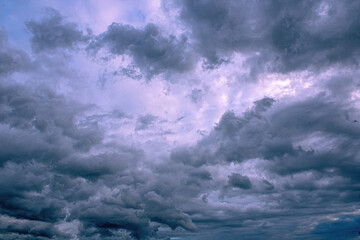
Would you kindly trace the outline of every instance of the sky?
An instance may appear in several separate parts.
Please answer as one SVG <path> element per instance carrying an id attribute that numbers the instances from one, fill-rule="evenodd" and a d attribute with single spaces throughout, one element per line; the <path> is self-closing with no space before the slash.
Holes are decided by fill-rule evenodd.
<path id="1" fill-rule="evenodd" d="M 360 2 L 355 0 L 275 0 L 269 1 L 249 0 L 150 0 L 0 0 L 0 239 L 9 240 L 55 239 L 84 240 L 107 239 L 142 240 L 268 239 L 360 240 L 360 14 Z"/>

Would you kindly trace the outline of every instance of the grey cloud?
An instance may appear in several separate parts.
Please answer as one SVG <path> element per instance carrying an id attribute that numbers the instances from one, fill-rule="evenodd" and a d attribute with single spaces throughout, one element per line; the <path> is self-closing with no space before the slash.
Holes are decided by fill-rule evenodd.
<path id="1" fill-rule="evenodd" d="M 273 190 L 274 189 L 274 185 L 268 181 L 264 179 L 262 182 L 263 186 L 265 190 Z"/>
<path id="2" fill-rule="evenodd" d="M 135 149 L 123 147 L 120 151 L 112 153 L 104 153 L 93 156 L 84 157 L 73 155 L 66 159 L 64 159 L 59 162 L 58 171 L 74 177 L 79 176 L 88 179 L 92 180 L 96 180 L 100 177 L 104 175 L 111 174 L 120 174 L 130 168 L 135 166 L 139 160 L 143 157 L 143 152 L 139 149 Z"/>
<path id="3" fill-rule="evenodd" d="M 150 114 L 146 114 L 148 115 L 144 115 L 137 118 L 135 130 L 143 130 L 149 128 L 157 119 L 157 117 Z"/>
<path id="4" fill-rule="evenodd" d="M 332 64 L 356 65 L 359 52 L 359 37 L 357 32 L 360 22 L 357 12 L 360 6 L 357 2 L 351 1 L 334 2 L 324 1 L 317 2 L 309 1 L 282 1 L 268 2 L 230 1 L 224 2 L 213 0 L 209 1 L 174 1 L 180 12 L 180 19 L 192 30 L 192 34 L 197 50 L 206 58 L 205 63 L 215 67 L 225 62 L 226 58 L 237 52 L 245 54 L 250 62 L 251 77 L 256 77 L 257 72 L 269 71 L 282 73 L 296 70 L 309 69 L 316 71 L 322 67 L 326 67 Z"/>
<path id="5" fill-rule="evenodd" d="M 113 119 L 119 120 L 126 119 L 132 119 L 132 116 L 125 113 L 118 109 L 115 109 L 109 112 L 97 113 L 86 116 L 85 118 L 80 120 L 80 123 L 84 125 L 99 124 L 97 123 L 102 122 Z M 97 110 L 101 111 L 100 109 Z"/>
<path id="6" fill-rule="evenodd" d="M 211 174 L 210 172 L 203 169 L 198 169 L 191 171 L 189 175 L 192 177 L 197 178 L 204 180 L 212 180 Z"/>
<path id="7" fill-rule="evenodd" d="M 149 79 L 153 76 L 161 73 L 176 72 L 181 72 L 189 70 L 193 67 L 194 59 L 190 52 L 186 37 L 184 36 L 177 38 L 174 36 L 166 36 L 155 24 L 147 24 L 144 29 L 137 29 L 132 26 L 114 23 L 108 27 L 107 31 L 96 37 L 88 46 L 88 51 L 95 52 L 102 48 L 106 48 L 111 54 L 118 55 L 128 55 L 132 57 L 134 62 L 141 70 L 147 79 Z M 130 73 L 132 77 L 132 73 L 126 70 L 126 74 Z"/>
<path id="8" fill-rule="evenodd" d="M 177 163 L 181 163 L 192 166 L 197 167 L 201 166 L 214 159 L 214 153 L 211 148 L 216 146 L 211 145 L 211 140 L 210 138 L 209 141 L 205 141 L 209 139 L 207 139 L 202 141 L 204 145 L 199 144 L 196 148 L 192 147 L 179 147 L 175 149 L 173 149 L 170 156 L 171 160 Z"/>
<path id="9" fill-rule="evenodd" d="M 201 197 L 202 195 L 221 187 L 219 182 L 208 169 L 201 167 L 194 167 L 185 165 L 181 162 L 171 162 L 171 164 L 167 161 L 152 167 L 152 172 L 159 176 L 161 181 L 153 182 L 149 188 L 156 192 L 156 193 L 169 201 L 170 199 L 173 200 L 173 204 L 180 209 L 186 208 L 188 207 L 186 203 L 189 199 L 193 202 L 201 201 Z"/>
<path id="10" fill-rule="evenodd" d="M 250 189 L 252 186 L 250 179 L 246 176 L 242 176 L 241 174 L 237 173 L 232 173 L 232 174 L 228 176 L 228 182 L 230 186 L 238 188 L 246 189 Z"/>
<path id="11" fill-rule="evenodd" d="M 30 21 L 26 22 L 26 26 L 32 35 L 31 40 L 32 48 L 34 52 L 51 51 L 59 48 L 64 49 L 74 49 L 78 43 L 86 42 L 89 38 L 80 31 L 75 23 L 67 22 L 63 16 L 55 9 L 47 8 L 46 10 L 45 8 L 46 14 L 41 21 Z"/>
<path id="12" fill-rule="evenodd" d="M 121 229 L 128 231 L 130 235 L 136 239 L 148 239 L 151 237 L 156 237 L 160 224 L 164 224 L 174 229 L 178 227 L 193 231 L 195 227 L 188 215 L 176 209 L 175 205 L 171 199 L 165 199 L 161 196 L 153 191 L 147 192 L 146 188 L 135 188 L 135 185 L 133 189 L 129 188 L 125 189 L 117 194 L 113 194 L 101 197 L 100 201 L 96 200 L 90 200 L 84 204 L 75 205 L 71 212 L 71 218 L 80 220 L 84 227 L 81 231 L 82 237 L 103 237 L 118 236 L 116 230 Z"/>
<path id="13" fill-rule="evenodd" d="M 238 118 L 235 114 L 234 112 L 230 111 L 223 114 L 219 122 L 214 129 L 217 132 L 221 134 L 227 135 L 231 135 L 236 134 L 236 131 L 239 130 L 249 123 L 253 120 L 261 120 L 262 118 L 262 114 L 267 111 L 266 110 L 272 106 L 275 101 L 274 99 L 268 97 L 264 97 L 263 99 L 255 101 L 254 104 L 253 108 L 250 110 L 245 112 L 243 118 Z"/>
<path id="14" fill-rule="evenodd" d="M 184 194 L 192 195 L 195 196 L 199 195 L 199 191 L 204 192 L 205 192 L 208 186 L 212 185 L 212 181 L 213 179 L 211 174 L 209 171 L 202 169 L 198 169 L 194 170 L 189 170 L 191 171 L 187 178 L 185 178 L 184 184 L 186 184 L 187 188 Z"/>
<path id="15" fill-rule="evenodd" d="M 45 187 L 47 183 L 51 181 L 51 175 L 48 171 L 48 167 L 35 163 L 31 163 L 23 165 L 8 164 L 3 168 L 1 169 L 2 175 L 1 188 L 2 194 L 0 200 L 0 213 L 22 219 L 42 221 L 51 223 L 65 217 L 65 213 L 63 209 L 65 206 L 65 202 L 59 199 L 47 197 L 42 191 Z M 35 192 L 40 194 L 31 194 Z M 19 176 L 23 176 L 20 179 Z"/>
<path id="16" fill-rule="evenodd" d="M 192 102 L 196 103 L 200 103 L 202 100 L 203 93 L 201 89 L 192 89 L 189 95 L 190 98 Z"/>
<path id="17" fill-rule="evenodd" d="M 350 166 L 356 157 L 355 145 L 357 145 L 358 127 L 355 122 L 346 120 L 346 112 L 353 111 L 342 104 L 334 102 L 324 95 L 321 94 L 315 97 L 293 103 L 276 105 L 276 109 L 271 107 L 274 101 L 268 97 L 254 103 L 254 107 L 244 113 L 242 117 L 236 116 L 233 111 L 225 113 L 208 137 L 201 140 L 196 147 L 174 150 L 172 154 L 172 160 L 196 166 L 206 164 L 216 164 L 222 161 L 227 162 L 241 162 L 248 159 L 257 158 L 262 158 L 279 161 L 284 161 L 283 164 L 275 164 L 279 171 L 283 169 L 289 171 L 293 168 L 287 164 L 297 163 L 299 165 L 292 165 L 295 171 L 302 171 L 308 168 L 320 170 L 320 166 L 338 166 L 342 165 L 345 172 L 345 165 L 343 160 L 340 164 L 340 158 L 349 159 Z M 331 153 L 326 150 L 305 150 L 300 146 L 295 146 L 295 140 L 311 138 L 315 132 L 332 139 L 333 143 Z M 346 157 L 341 153 L 346 150 Z M 299 158 L 304 160 L 298 162 Z M 329 160 L 330 155 L 332 160 Z"/>
<path id="18" fill-rule="evenodd" d="M 251 7 L 252 3 L 246 2 L 237 2 L 233 1 L 224 3 L 219 1 L 183 1 L 181 2 L 177 2 L 180 6 L 181 14 L 180 12 L 181 19 L 189 25 L 194 36 L 199 51 L 206 59 L 206 64 L 211 68 L 220 64 L 226 61 L 226 56 L 234 49 L 241 49 L 248 48 L 258 42 L 257 38 L 261 38 L 263 34 L 262 29 L 266 19 L 256 19 L 252 25 L 254 29 L 250 29 L 250 16 L 246 15 L 254 9 L 255 6 Z"/>
<path id="19" fill-rule="evenodd" d="M 28 70 L 32 65 L 31 60 L 27 53 L 21 50 L 15 48 L 9 45 L 6 32 L 0 28 L 0 76 L 8 75 L 14 72 Z"/>
<path id="20" fill-rule="evenodd" d="M 242 189 L 248 189 L 247 197 L 254 196 L 272 204 L 273 212 L 268 214 L 274 217 L 284 214 L 302 216 L 309 215 L 313 218 L 321 213 L 326 214 L 335 213 L 341 211 L 349 211 L 349 205 L 357 205 L 359 191 L 355 190 L 359 180 L 358 174 L 359 170 L 358 164 L 359 126 L 356 122 L 352 121 L 359 113 L 350 102 L 338 102 L 336 96 L 330 90 L 328 94 L 323 93 L 303 99 L 294 99 L 288 102 L 265 98 L 255 102 L 254 106 L 239 116 L 232 112 L 226 112 L 210 134 L 202 139 L 194 146 L 188 147 L 184 146 L 173 150 L 171 160 L 176 164 L 197 168 L 226 166 L 230 163 L 242 166 L 253 165 L 269 178 L 256 181 L 250 181 L 244 168 L 242 173 L 233 173 L 228 176 L 227 183 L 219 181 L 213 176 L 213 183 L 222 186 L 223 190 L 213 185 L 206 189 L 205 180 L 197 184 L 203 191 L 199 197 L 202 202 L 209 202 L 208 197 L 202 198 L 207 191 L 220 191 L 219 198 L 231 199 L 240 194 L 236 191 L 229 191 L 229 186 Z M 226 225 L 222 217 L 205 217 L 192 219 L 201 230 L 204 222 L 205 226 L 214 226 L 219 224 L 223 230 Z M 289 227 L 274 226 L 274 230 L 264 229 L 263 234 L 276 238 L 284 229 Z M 309 227 L 306 233 L 302 232 L 294 233 L 294 237 L 301 238 L 309 233 L 315 237 L 331 236 L 331 231 L 327 234 L 317 230 L 318 234 L 312 233 Z M 231 209 L 228 216 L 229 222 L 235 225 L 228 231 L 237 231 L 243 222 L 235 223 L 231 216 L 236 215 Z M 265 214 L 249 213 L 245 219 L 253 218 L 254 214 L 260 218 L 254 222 L 261 221 L 267 222 Z M 194 210 L 189 216 L 197 216 L 209 211 Z M 251 233 L 247 233 L 248 239 L 262 239 L 258 234 L 252 237 Z M 294 224 L 309 224 L 305 222 L 299 223 L 300 218 L 291 220 Z M 193 181 L 189 182 L 189 188 L 194 186 Z"/>
<path id="21" fill-rule="evenodd" d="M 266 127 L 266 120 L 261 116 L 273 104 L 274 100 L 266 97 L 261 100 L 255 102 L 253 108 L 245 113 L 242 118 L 237 117 L 234 112 L 231 111 L 224 113 L 219 122 L 215 127 L 213 132 L 209 136 L 204 138 L 198 143 L 196 147 L 186 148 L 180 148 L 176 149 L 172 152 L 171 157 L 174 161 L 179 161 L 189 165 L 200 166 L 208 163 L 215 164 L 222 161 L 229 162 L 239 162 L 246 159 L 259 156 L 258 153 L 258 141 L 263 141 L 263 131 Z M 240 131 L 242 135 L 238 135 Z"/>
<path id="22" fill-rule="evenodd" d="M 135 80 L 141 80 L 143 76 L 142 75 L 136 68 L 136 67 L 132 65 L 133 66 L 130 66 L 126 68 L 122 68 L 120 71 L 120 73 L 127 77 L 128 77 Z M 118 72 L 115 73 L 118 74 Z"/>
<path id="23" fill-rule="evenodd" d="M 335 220 L 324 220 L 317 224 L 312 232 L 316 236 L 320 239 L 356 239 L 360 234 L 359 228 L 360 222 L 360 217 L 356 215 L 344 215 L 339 217 Z"/>
<path id="24" fill-rule="evenodd" d="M 254 102 L 254 106 L 240 114 L 230 111 L 225 112 L 211 132 L 193 145 L 177 147 L 167 156 L 148 153 L 113 137 L 107 138 L 103 122 L 132 118 L 121 111 L 113 111 L 90 114 L 94 107 L 75 102 L 45 86 L 34 85 L 35 80 L 29 79 L 24 85 L 10 79 L 10 73 L 27 69 L 37 76 L 37 70 L 25 67 L 31 62 L 26 55 L 1 42 L 1 50 L 7 58 L 0 65 L 4 69 L 0 81 L 0 137 L 5 140 L 0 145 L 0 238 L 7 239 L 164 239 L 179 237 L 193 239 L 232 238 L 261 239 L 307 239 L 351 238 L 359 222 L 358 216 L 345 213 L 358 211 L 359 195 L 359 143 L 360 125 L 355 121 L 360 115 L 350 93 L 359 85 L 356 74 L 319 80 L 317 86 L 324 91 L 314 96 L 289 97 L 278 101 L 267 97 Z M 347 64 L 356 56 L 358 45 L 355 33 L 358 18 L 354 16 L 357 2 L 330 3 L 324 14 L 334 16 L 335 31 L 323 24 L 317 13 L 319 6 L 314 2 L 279 1 L 277 5 L 255 2 L 196 2 L 184 1 L 181 14 L 192 27 L 194 40 L 198 52 L 205 57 L 204 67 L 213 68 L 228 61 L 232 52 L 242 52 L 250 56 L 247 63 L 253 67 L 253 76 L 262 71 L 284 72 L 336 63 Z M 196 57 L 188 53 L 188 39 L 167 36 L 155 25 L 147 25 L 143 30 L 127 25 L 113 24 L 89 45 L 89 51 L 107 48 L 114 55 L 130 54 L 136 67 L 130 66 L 120 73 L 138 79 L 137 67 L 149 79 L 156 74 L 188 71 Z M 58 13 L 54 12 L 41 22 L 29 21 L 34 51 L 44 51 L 75 48 L 77 44 L 86 40 L 75 24 L 68 23 Z M 135 130 L 144 130 L 156 125 L 158 117 L 144 114 L 136 119 Z M 202 93 L 194 88 L 190 97 L 195 102 L 200 102 Z M 60 228 L 61 223 L 70 225 L 75 229 L 73 235 Z M 337 221 L 318 220 L 324 216 L 337 216 Z M 51 42 L 41 42 L 48 36 Z M 313 29 L 309 28 L 308 23 L 315 24 Z"/>
<path id="25" fill-rule="evenodd" d="M 137 209 L 125 208 L 115 207 L 117 206 L 101 205 L 98 204 L 96 205 L 85 206 L 87 207 L 82 209 L 78 209 L 72 214 L 83 222 L 84 226 L 81 235 L 85 237 L 101 237 L 114 236 L 112 230 L 121 229 L 125 229 L 131 232 L 132 236 L 137 239 L 145 239 L 149 236 L 153 235 L 156 231 L 156 228 L 150 227 L 147 219 L 143 218 Z"/>
<path id="26" fill-rule="evenodd" d="M 82 222 L 86 223 L 84 230 L 81 234 L 85 237 L 109 237 L 114 236 L 113 230 L 120 229 L 126 229 L 131 232 L 132 236 L 136 239 L 143 239 L 147 237 L 152 235 L 153 229 L 152 231 L 148 225 L 148 222 L 136 216 L 136 212 L 129 209 L 120 210 L 115 208 L 108 209 L 104 207 L 97 210 L 86 210 L 80 218 Z"/>
<path id="27" fill-rule="evenodd" d="M 76 122 L 77 117 L 86 107 L 68 103 L 58 95 L 49 93 L 35 94 L 30 90 L 15 85 L 11 88 L 3 86 L 2 103 L 10 111 L 4 112 L 1 119 L 3 132 L 9 140 L 3 150 L 11 153 L 2 153 L 4 174 L 3 183 L 14 188 L 2 188 L 6 196 L 1 200 L 1 213 L 18 218 L 54 224 L 65 218 L 64 208 L 70 207 L 68 221 L 80 220 L 80 236 L 85 239 L 126 236 L 141 239 L 160 236 L 160 226 L 167 225 L 171 229 L 183 228 L 190 231 L 203 231 L 203 224 L 207 221 L 208 225 L 221 227 L 221 221 L 236 229 L 254 214 L 255 221 L 266 221 L 260 212 L 247 212 L 241 220 L 235 220 L 236 211 L 229 209 L 225 220 L 218 216 L 212 204 L 214 191 L 221 191 L 225 183 L 235 188 L 248 189 L 249 195 L 256 194 L 262 199 L 275 205 L 281 200 L 281 206 L 293 213 L 310 205 L 320 207 L 321 202 L 331 205 L 356 201 L 356 191 L 351 190 L 358 180 L 356 163 L 358 127 L 352 120 L 354 111 L 352 107 L 332 101 L 333 95 L 321 94 L 315 97 L 291 102 L 280 102 L 266 97 L 254 103 L 253 107 L 240 116 L 232 112 L 225 113 L 211 133 L 194 146 L 174 149 L 170 157 L 171 163 L 150 166 L 149 172 L 137 170 L 137 164 L 145 157 L 140 149 L 116 145 L 102 144 L 101 129 L 94 124 L 105 117 L 124 118 L 123 114 L 90 115 Z M 206 167 L 234 163 L 251 162 L 255 158 L 265 159 L 260 166 L 264 171 L 279 178 L 311 172 L 311 182 L 299 179 L 289 180 L 287 185 L 274 181 L 253 182 L 243 173 L 233 173 L 224 181 L 219 180 L 217 174 L 213 175 Z M 297 145 L 299 140 L 311 139 L 313 134 L 319 132 L 332 141 L 333 149 L 306 149 Z M 80 149 L 76 144 L 82 137 L 89 138 L 93 133 L 100 138 Z M 59 153 L 51 152 L 52 144 L 59 144 L 65 152 Z M 281 210 L 275 207 L 273 211 L 265 216 L 281 217 Z M 320 188 L 319 181 L 326 178 L 330 186 L 322 187 L 320 192 L 313 191 Z M 238 192 L 227 191 L 225 198 L 235 196 Z M 342 190 L 341 198 L 335 198 L 336 190 Z M 19 173 L 25 176 L 19 183 L 16 177 Z M 110 191 L 96 199 L 104 188 Z M 55 154 L 53 158 L 46 157 L 45 152 Z M 23 146 L 20 151 L 10 146 Z M 32 169 L 32 160 L 39 163 Z M 33 202 L 41 203 L 41 207 L 32 205 Z M 206 211 L 201 204 L 210 206 Z M 76 134 L 78 126 L 84 128 Z M 320 211 L 328 212 L 325 206 Z M 22 143 L 18 140 L 22 139 L 29 144 Z M 35 197 L 30 192 L 38 192 Z M 55 103 L 58 110 L 52 109 Z M 45 113 L 51 113 L 47 118 Z M 284 193 L 277 192 L 286 189 Z"/>
<path id="28" fill-rule="evenodd" d="M 1 127 L 4 135 L 9 140 L 0 148 L 2 152 L 1 157 L 3 163 L 7 161 L 28 161 L 34 158 L 50 161 L 55 161 L 69 153 L 79 150 L 85 152 L 89 150 L 92 146 L 101 142 L 102 138 L 102 133 L 96 123 L 88 123 L 76 124 L 76 119 L 78 115 L 78 111 L 85 111 L 87 107 L 79 104 L 70 104 L 62 97 L 46 89 L 39 94 L 25 88 L 14 85 L 7 86 L 0 83 L 0 104 L 4 110 L 0 116 Z M 23 146 L 20 150 L 19 151 L 19 146 Z"/>
<path id="29" fill-rule="evenodd" d="M 145 194 L 146 204 L 145 212 L 147 216 L 154 221 L 167 224 L 169 226 L 173 229 L 180 226 L 187 230 L 193 231 L 196 230 L 196 226 L 192 223 L 191 219 L 188 215 L 181 212 L 174 208 L 173 204 L 171 202 L 167 201 L 155 192 L 152 191 Z"/>
<path id="30" fill-rule="evenodd" d="M 147 239 L 151 236 L 155 236 L 160 225 L 166 225 L 174 229 L 179 227 L 192 231 L 196 228 L 188 215 L 177 208 L 172 194 L 154 194 L 163 180 L 160 174 L 157 181 L 146 173 L 138 170 L 138 163 L 146 157 L 141 149 L 109 142 L 103 143 L 103 131 L 97 123 L 105 118 L 119 119 L 127 116 L 118 111 L 96 115 L 85 114 L 91 107 L 68 101 L 61 96 L 45 88 L 34 89 L 30 87 L 26 88 L 20 85 L 0 83 L 0 103 L 3 110 L 0 117 L 1 136 L 7 140 L 0 148 L 1 170 L 1 181 L 0 214 L 26 221 L 38 221 L 42 225 L 47 226 L 47 232 L 42 228 L 30 230 L 26 227 L 4 226 L 6 233 L 37 237 L 71 239 L 66 233 L 52 230 L 60 221 L 79 221 L 79 236 L 86 238 L 129 236 L 138 239 Z M 144 116 L 139 123 L 147 127 L 156 118 L 153 116 Z M 105 189 L 113 189 L 114 193 L 105 194 L 97 200 L 95 196 Z"/>
<path id="31" fill-rule="evenodd" d="M 13 239 L 46 239 L 53 238 L 57 236 L 66 237 L 70 237 L 60 232 L 53 226 L 49 223 L 39 221 L 25 220 L 14 219 L 4 216 L 0 216 L 0 229 L 3 229 L 0 232 L 0 236 L 5 237 L 7 240 L 12 238 L 3 234 L 4 232 L 8 234 L 11 233 L 16 234 Z"/>

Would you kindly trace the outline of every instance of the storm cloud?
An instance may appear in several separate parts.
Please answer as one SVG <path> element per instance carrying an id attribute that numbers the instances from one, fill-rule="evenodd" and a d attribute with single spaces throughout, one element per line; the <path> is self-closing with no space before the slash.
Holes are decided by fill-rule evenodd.
<path id="1" fill-rule="evenodd" d="M 2 26 L 0 37 L 0 239 L 168 239 L 358 239 L 360 207 L 360 137 L 359 47 L 360 5 L 355 1 L 268 1 L 208 1 L 164 1 L 158 4 L 141 1 L 100 3 L 92 0 L 85 6 L 74 0 L 71 8 L 63 2 L 36 3 L 32 1 L 24 5 L 5 0 L 0 10 L 6 12 L 0 19 Z"/>
<path id="2" fill-rule="evenodd" d="M 326 1 L 315 2 L 311 1 L 276 1 L 272 2 L 244 1 L 230 1 L 224 2 L 216 0 L 212 1 L 175 1 L 174 5 L 177 5 L 180 11 L 180 18 L 191 30 L 196 47 L 205 59 L 205 66 L 214 67 L 227 62 L 234 53 L 241 53 L 249 56 L 250 66 L 252 73 L 259 71 L 282 72 L 287 72 L 305 69 L 317 70 L 332 64 L 357 64 L 359 51 L 359 36 L 357 32 L 360 22 L 357 12 L 360 6 L 356 1 L 344 1 L 340 2 Z"/>

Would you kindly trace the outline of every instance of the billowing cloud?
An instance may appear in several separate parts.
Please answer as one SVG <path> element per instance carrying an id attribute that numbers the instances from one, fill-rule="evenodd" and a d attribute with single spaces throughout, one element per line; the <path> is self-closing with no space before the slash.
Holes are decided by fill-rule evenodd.
<path id="1" fill-rule="evenodd" d="M 224 2 L 213 0 L 209 1 L 175 1 L 180 11 L 180 18 L 191 30 L 197 49 L 205 58 L 205 66 L 211 67 L 227 62 L 233 53 L 239 53 L 247 55 L 252 63 L 250 67 L 252 71 L 288 72 L 310 68 L 315 71 L 319 68 L 333 64 L 356 64 L 359 52 L 359 38 L 357 31 L 360 21 L 356 12 L 360 5 L 353 1 L 336 2 L 326 1 L 315 2 L 311 1 L 278 1 L 274 3 L 266 2 L 232 1 Z"/>
<path id="2" fill-rule="evenodd" d="M 149 176 L 144 175 L 142 180 L 138 175 L 142 174 L 137 165 L 144 157 L 143 150 L 128 146 L 107 147 L 103 140 L 103 135 L 96 123 L 76 122 L 80 114 L 87 110 L 86 106 L 74 103 L 69 103 L 63 98 L 45 89 L 37 93 L 17 85 L 7 86 L 2 86 L 1 97 L 1 103 L 4 111 L 1 117 L 2 137 L 7 139 L 1 147 L 2 196 L 0 200 L 0 212 L 6 216 L 23 219 L 25 226 L 14 227 L 10 224 L 6 226 L 6 231 L 37 237 L 61 237 L 63 233 L 59 230 L 52 230 L 59 221 L 67 218 L 79 220 L 83 227 L 79 234 L 86 236 L 106 236 L 114 235 L 111 230 L 124 229 L 137 239 L 145 239 L 151 233 L 155 233 L 158 227 L 149 225 L 151 221 L 165 224 L 172 228 L 182 227 L 191 231 L 195 228 L 189 216 L 176 209 L 171 200 L 166 200 L 154 192 L 156 189 L 144 186 L 140 190 L 143 195 L 127 195 L 126 191 L 136 191 L 136 184 L 144 184 Z M 27 225 L 36 224 L 24 221 L 39 221 L 44 228 L 39 227 L 28 230 Z M 105 194 L 99 199 L 95 196 L 99 193 L 97 187 Z M 101 151 L 97 155 L 89 151 Z M 105 189 L 113 189 L 113 193 Z M 119 195 L 124 200 L 119 200 Z"/>
<path id="3" fill-rule="evenodd" d="M 190 51 L 186 36 L 183 35 L 178 38 L 172 35 L 167 36 L 154 24 L 148 24 L 142 29 L 137 29 L 132 26 L 116 23 L 114 23 L 107 27 L 107 31 L 96 37 L 94 41 L 88 46 L 88 50 L 97 52 L 100 49 L 104 47 L 113 55 L 128 55 L 133 58 L 134 63 L 138 66 L 147 78 L 150 78 L 154 75 L 170 72 L 182 72 L 193 68 L 194 58 Z"/>
<path id="4" fill-rule="evenodd" d="M 71 49 L 75 47 L 79 43 L 86 41 L 88 37 L 86 36 L 80 31 L 75 23 L 67 22 L 61 14 L 57 11 L 51 8 L 46 9 L 46 14 L 41 21 L 33 21 L 33 20 L 26 22 L 26 26 L 32 35 L 31 40 L 32 49 L 36 52 L 47 51 L 51 51 L 59 48 L 64 49 Z"/>
<path id="5" fill-rule="evenodd" d="M 105 19 L 110 25 L 100 29 L 101 23 L 91 26 L 87 17 L 98 12 L 74 2 L 71 9 L 59 1 L 24 6 L 5 2 L 4 7 L 10 12 L 1 18 L 5 27 L 0 36 L 0 239 L 140 239 L 357 239 L 359 230 L 359 159 L 360 133 L 358 49 L 359 4 L 353 1 L 334 2 L 326 1 L 281 1 L 269 2 L 231 1 L 223 2 L 210 0 L 131 4 L 127 8 L 135 8 L 130 15 L 116 9 L 123 18 Z M 19 8 L 28 17 L 19 27 L 12 16 L 19 14 Z M 102 11 L 117 7 L 116 2 L 111 2 L 111 7 L 105 3 Z M 48 7 L 43 17 L 37 15 L 43 7 Z"/>
<path id="6" fill-rule="evenodd" d="M 250 189 L 251 187 L 251 183 L 248 177 L 246 176 L 242 176 L 241 174 L 237 173 L 233 173 L 227 177 L 229 177 L 229 184 L 230 186 L 245 189 Z"/>

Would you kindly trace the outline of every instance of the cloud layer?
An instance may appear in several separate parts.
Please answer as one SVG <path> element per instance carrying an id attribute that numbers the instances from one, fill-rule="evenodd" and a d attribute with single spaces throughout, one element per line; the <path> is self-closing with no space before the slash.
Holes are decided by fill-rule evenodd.
<path id="1" fill-rule="evenodd" d="M 90 3 L 87 7 L 74 4 L 73 9 L 65 8 L 63 2 L 29 4 L 28 16 L 21 24 L 22 34 L 13 30 L 11 13 L 1 18 L 3 28 L 0 32 L 0 220 L 0 239 L 251 239 L 357 239 L 359 230 L 360 160 L 359 63 L 359 4 L 354 1 L 280 1 L 209 1 L 169 1 L 128 5 L 134 10 L 123 19 L 115 18 L 99 32 L 87 17 L 90 12 L 100 14 L 121 8 L 114 2 L 110 9 L 105 3 L 98 10 Z M 5 1 L 3 8 L 15 15 L 24 7 Z M 20 39 L 30 45 L 22 45 L 14 39 Z"/>

